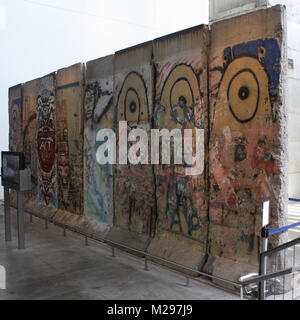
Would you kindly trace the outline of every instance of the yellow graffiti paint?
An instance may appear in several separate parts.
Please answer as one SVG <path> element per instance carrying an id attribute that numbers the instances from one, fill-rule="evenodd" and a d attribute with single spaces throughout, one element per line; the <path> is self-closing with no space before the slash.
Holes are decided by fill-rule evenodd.
<path id="1" fill-rule="evenodd" d="M 193 70 L 190 66 L 182 64 L 183 65 L 177 65 L 169 75 L 164 84 L 162 92 L 160 101 L 160 105 L 165 108 L 164 112 L 160 114 L 159 124 L 158 127 L 163 128 L 170 130 L 177 128 L 176 122 L 171 118 L 171 109 L 176 105 L 177 105 L 182 97 L 185 99 L 185 103 L 188 108 L 193 109 L 195 114 L 195 118 L 198 119 L 200 115 L 200 92 L 198 80 Z M 179 108 L 177 109 L 178 117 L 177 116 L 178 122 L 184 122 L 184 114 L 183 109 Z M 185 127 L 187 129 L 193 129 L 194 127 L 190 121 Z"/>
<path id="2" fill-rule="evenodd" d="M 126 78 L 123 83 L 118 100 L 117 108 L 118 112 L 118 120 L 126 120 L 129 125 L 136 125 L 139 123 L 144 123 L 148 121 L 148 104 L 146 88 L 144 82 L 142 78 L 138 73 L 132 72 Z"/>
<path id="3" fill-rule="evenodd" d="M 243 131 L 247 128 L 246 123 L 264 124 L 267 117 L 271 117 L 272 113 L 269 96 L 268 77 L 262 66 L 257 59 L 250 57 L 242 57 L 233 61 L 228 67 L 221 82 L 215 110 L 214 134 L 223 134 L 223 127 L 230 125 L 230 128 Z"/>

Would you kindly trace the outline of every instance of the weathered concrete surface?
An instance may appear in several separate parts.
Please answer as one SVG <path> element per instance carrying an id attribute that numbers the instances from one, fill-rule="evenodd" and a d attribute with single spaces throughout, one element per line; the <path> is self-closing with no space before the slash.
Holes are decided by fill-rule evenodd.
<path id="1" fill-rule="evenodd" d="M 41 78 L 36 81 L 36 87 L 35 98 L 37 99 L 32 102 L 33 109 L 35 109 L 37 120 L 37 130 L 36 134 L 37 152 L 37 175 L 38 179 L 37 184 L 37 200 L 43 204 L 57 207 L 57 159 L 56 150 L 57 146 L 56 137 L 56 92 L 55 88 L 56 82 L 55 73 L 53 73 Z"/>
<path id="2" fill-rule="evenodd" d="M 213 24 L 210 31 L 206 26 L 199 26 L 121 51 L 113 55 L 87 62 L 86 87 L 83 88 L 83 64 L 78 64 L 22 85 L 20 107 L 16 103 L 20 95 L 20 87 L 10 88 L 10 121 L 11 129 L 18 124 L 18 108 L 20 108 L 21 140 L 18 132 L 10 131 L 10 148 L 20 148 L 24 151 L 26 164 L 32 171 L 33 190 L 26 194 L 24 206 L 27 211 L 35 212 L 72 226 L 79 227 L 108 239 L 128 245 L 193 268 L 198 268 L 218 276 L 235 280 L 241 275 L 257 269 L 261 222 L 262 201 L 271 200 L 271 228 L 287 225 L 287 140 L 286 136 L 287 114 L 285 103 L 286 42 L 284 7 L 274 7 Z M 103 144 L 97 138 L 100 129 L 113 129 L 116 134 L 117 148 L 126 146 L 129 152 L 135 142 L 127 142 L 126 135 L 118 132 L 119 120 L 128 121 L 127 134 L 138 128 L 146 130 L 149 142 L 150 129 L 191 129 L 195 138 L 196 129 L 204 129 L 205 166 L 201 175 L 186 175 L 187 166 L 138 164 L 98 165 L 97 150 Z M 283 236 L 271 238 L 271 246 L 285 240 Z M 12 192 L 12 203 L 16 204 L 16 197 Z M 151 155 L 149 143 L 148 160 Z M 82 155 L 82 138 L 84 143 Z"/>
<path id="3" fill-rule="evenodd" d="M 209 245 L 208 249 L 209 257 L 206 268 L 212 274 L 234 280 L 242 273 L 257 271 L 257 257 L 260 235 L 263 201 L 270 200 L 271 229 L 286 223 L 287 202 L 286 173 L 287 140 L 286 135 L 286 109 L 283 95 L 285 38 L 284 9 L 281 5 L 268 9 L 259 11 L 213 24 L 211 32 L 211 42 L 209 62 L 210 110 L 210 139 L 209 150 L 210 162 Z"/>
<path id="4" fill-rule="evenodd" d="M 35 201 L 31 199 L 24 199 L 23 207 L 25 211 L 42 215 L 43 216 L 49 218 L 53 218 L 57 211 L 57 208 L 56 208 L 52 206 L 47 206 L 41 203 Z"/>
<path id="5" fill-rule="evenodd" d="M 23 123 L 22 118 L 22 85 L 20 84 L 13 87 L 9 88 L 9 103 L 8 107 L 9 123 L 9 151 L 16 152 L 23 152 L 23 140 L 22 127 Z M 10 199 L 12 205 L 16 205 L 17 199 L 15 191 L 11 190 Z"/>
<path id="6" fill-rule="evenodd" d="M 106 128 L 113 128 L 114 124 L 113 91 L 113 81 L 114 55 L 105 57 L 87 62 L 86 71 L 86 84 L 84 106 L 84 212 L 86 221 L 100 232 L 105 234 L 113 225 L 114 208 L 113 187 L 113 166 L 108 164 L 103 166 L 99 165 L 96 159 L 96 152 L 101 142 L 96 141 L 96 137 L 99 130 Z"/>
<path id="7" fill-rule="evenodd" d="M 37 132 L 37 120 L 36 105 L 37 97 L 36 90 L 39 79 L 37 79 L 24 83 L 22 86 L 23 90 L 22 101 L 22 107 L 21 105 L 22 113 L 22 151 L 24 152 L 25 160 L 25 166 L 31 170 L 31 176 L 32 188 L 30 192 L 26 192 L 24 196 L 36 201 L 37 201 L 38 187 L 38 167 L 37 144 L 36 140 Z"/>
<path id="8" fill-rule="evenodd" d="M 147 252 L 154 255 L 187 267 L 197 270 L 201 270 L 206 260 L 205 252 L 202 244 L 197 241 L 193 240 L 175 233 L 158 232 L 154 239 L 150 243 Z M 154 258 L 149 258 L 149 259 L 177 270 L 181 270 L 182 268 L 178 266 L 168 264 L 164 262 Z M 188 272 L 196 277 L 200 275 L 194 272 Z"/>
<path id="9" fill-rule="evenodd" d="M 57 150 L 57 175 L 58 197 L 58 208 L 75 214 L 82 215 L 83 213 L 83 125 L 83 97 L 84 91 L 83 87 L 84 79 L 84 65 L 80 63 L 69 67 L 58 70 L 56 78 L 56 92 L 57 96 L 56 101 L 56 128 Z"/>
<path id="10" fill-rule="evenodd" d="M 151 117 L 152 117 L 153 85 L 152 52 L 152 41 L 139 46 L 120 51 L 115 54 L 114 87 L 114 102 L 116 119 L 115 126 L 115 131 L 117 135 L 117 145 L 127 145 L 129 155 L 134 142 L 128 142 L 125 136 L 125 142 L 121 141 L 125 135 L 129 136 L 132 130 L 136 128 L 145 130 L 148 134 L 148 141 L 150 141 Z M 144 241 L 155 232 L 156 215 L 155 188 L 153 168 L 150 162 L 150 147 L 148 147 L 148 164 L 143 164 L 133 165 L 128 162 L 128 164 L 117 164 L 115 167 L 115 185 L 114 189 L 115 209 L 115 226 L 121 229 L 134 233 L 137 241 L 134 247 L 140 247 L 143 242 L 143 249 L 146 248 L 148 241 Z M 119 121 L 127 121 L 127 133 L 119 134 Z M 129 235 L 124 238 L 125 244 L 133 235 Z M 111 236 L 116 233 L 111 233 Z"/>
<path id="11" fill-rule="evenodd" d="M 156 100 L 154 118 L 154 128 L 159 129 L 165 128 L 169 130 L 178 129 L 183 133 L 183 129 L 191 129 L 195 141 L 195 128 L 204 129 L 205 155 L 207 155 L 207 137 L 208 129 L 207 106 L 207 50 L 209 42 L 209 35 L 208 30 L 204 25 L 195 28 L 154 40 L 154 57 L 156 72 Z M 185 172 L 186 165 L 155 165 L 156 185 L 156 194 L 158 214 L 158 221 L 156 235 L 148 248 L 149 252 L 196 269 L 202 266 L 205 257 L 207 237 L 208 193 L 207 168 L 206 164 L 202 174 L 188 176 Z"/>
<path id="12" fill-rule="evenodd" d="M 152 238 L 145 234 L 141 234 L 120 228 L 114 226 L 108 233 L 105 237 L 105 239 L 110 240 L 116 243 L 125 245 L 127 247 L 142 251 L 145 251 L 151 240 L 151 239 Z M 126 251 L 132 251 L 132 250 L 123 247 L 119 247 L 123 250 Z M 134 255 L 135 254 L 139 255 L 140 254 L 133 251 Z"/>
<path id="13" fill-rule="evenodd" d="M 21 152 L 23 147 L 22 134 L 22 85 L 18 85 L 13 87 L 9 88 L 9 107 L 8 111 L 9 115 L 9 150 L 16 152 Z"/>

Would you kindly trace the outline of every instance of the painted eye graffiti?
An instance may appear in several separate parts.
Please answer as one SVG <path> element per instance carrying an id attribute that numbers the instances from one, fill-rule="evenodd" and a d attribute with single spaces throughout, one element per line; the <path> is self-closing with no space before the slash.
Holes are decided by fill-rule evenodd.
<path id="1" fill-rule="evenodd" d="M 126 93 L 124 104 L 124 113 L 125 119 L 129 122 L 139 122 L 140 118 L 140 101 L 139 96 L 136 90 L 130 87 Z"/>
<path id="2" fill-rule="evenodd" d="M 270 101 L 270 86 L 269 77 L 265 69 L 258 59 L 253 57 L 243 56 L 234 59 L 226 68 L 219 86 L 215 107 L 211 116 L 213 120 L 211 128 L 215 134 L 223 134 L 226 127 L 242 130 L 248 130 L 251 120 L 251 126 L 258 126 L 263 129 L 272 116 L 272 107 Z M 237 152 L 237 158 L 241 159 L 240 155 L 241 147 Z"/>
<path id="3" fill-rule="evenodd" d="M 191 86 L 187 78 L 180 78 L 175 82 L 171 88 L 170 93 L 170 106 L 174 106 L 178 104 L 181 106 L 190 106 L 194 105 L 194 98 Z"/>
<path id="4" fill-rule="evenodd" d="M 236 73 L 231 79 L 228 86 L 227 92 L 227 96 L 229 107 L 232 113 L 236 120 L 242 123 L 245 123 L 252 120 L 256 114 L 258 108 L 260 97 L 260 93 L 259 84 L 257 78 L 255 74 L 251 69 L 245 68 Z"/>
<path id="5" fill-rule="evenodd" d="M 244 100 L 248 98 L 250 91 L 249 93 L 249 88 L 245 86 L 242 86 L 239 91 L 239 96 L 241 100 Z"/>
<path id="6" fill-rule="evenodd" d="M 122 85 L 118 99 L 117 109 L 118 111 L 118 120 L 126 120 L 129 126 L 135 126 L 140 123 L 148 121 L 148 103 L 147 92 L 145 84 L 143 79 L 141 75 L 135 72 L 130 72 L 126 77 Z"/>
<path id="7" fill-rule="evenodd" d="M 131 102 L 129 108 L 132 113 L 134 113 L 136 111 L 137 107 L 135 102 Z"/>
<path id="8" fill-rule="evenodd" d="M 173 85 L 170 91 L 170 95 L 171 115 L 172 119 L 177 123 L 183 124 L 188 122 L 192 119 L 193 115 L 194 98 L 192 90 L 188 79 L 180 78 Z"/>
<path id="9" fill-rule="evenodd" d="M 163 86 L 160 102 L 160 105 L 164 107 L 174 123 L 181 125 L 187 124 L 188 123 L 193 124 L 198 127 L 198 120 L 202 117 L 199 113 L 200 109 L 196 107 L 200 98 L 199 82 L 196 75 L 190 66 L 183 64 L 179 64 L 169 74 Z"/>

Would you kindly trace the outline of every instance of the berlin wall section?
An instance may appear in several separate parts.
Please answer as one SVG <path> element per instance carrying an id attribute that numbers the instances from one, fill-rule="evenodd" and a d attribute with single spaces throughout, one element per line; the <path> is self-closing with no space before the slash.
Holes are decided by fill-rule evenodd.
<path id="1" fill-rule="evenodd" d="M 234 280 L 244 273 L 257 272 L 258 254 L 261 237 L 262 205 L 263 201 L 270 200 L 270 215 L 271 229 L 287 224 L 287 164 L 286 159 L 287 151 L 286 120 L 287 110 L 284 102 L 283 89 L 285 78 L 285 39 L 284 7 L 276 6 L 269 9 L 261 10 L 213 24 L 211 28 L 211 42 L 209 60 L 210 121 L 209 166 L 210 197 L 209 208 L 209 240 L 208 253 L 209 257 L 205 270 L 215 275 Z M 270 246 L 278 244 L 278 239 L 271 238 Z"/>
<path id="2" fill-rule="evenodd" d="M 56 150 L 57 172 L 57 210 L 54 217 L 56 221 L 67 223 L 67 224 L 80 226 L 84 223 L 83 214 L 83 119 L 84 76 L 85 68 L 84 64 L 80 63 L 64 68 L 58 70 L 56 74 Z"/>
<path id="3" fill-rule="evenodd" d="M 98 164 L 96 157 L 97 149 L 102 142 L 96 140 L 99 130 L 108 128 L 113 130 L 114 124 L 113 87 L 114 54 L 106 57 L 97 59 L 87 62 L 86 69 L 86 82 L 84 102 L 84 198 L 84 215 L 89 224 L 96 230 L 104 236 L 113 226 L 114 208 L 113 186 L 114 169 L 112 164 L 102 165 Z"/>
<path id="4" fill-rule="evenodd" d="M 23 124 L 22 115 L 22 83 L 13 87 L 9 88 L 8 97 L 8 104 L 9 126 L 9 151 L 14 152 L 23 152 L 23 143 L 22 128 Z M 16 204 L 17 199 L 17 195 L 15 191 L 11 189 L 10 194 L 11 204 Z"/>
<path id="5" fill-rule="evenodd" d="M 153 101 L 153 77 L 152 54 L 152 41 L 120 51 L 115 53 L 114 84 L 114 96 L 113 100 L 115 112 L 115 129 L 117 145 L 117 163 L 115 167 L 114 200 L 115 210 L 114 212 L 115 216 L 114 227 L 108 235 L 109 239 L 120 242 L 140 250 L 146 250 L 148 244 L 155 231 L 156 221 L 155 184 L 153 169 L 150 157 L 150 143 L 145 147 L 148 154 L 147 160 L 147 164 L 141 164 L 135 165 L 126 160 L 127 163 L 122 163 L 122 155 L 129 154 L 133 143 L 130 138 L 132 131 L 141 129 L 147 133 L 147 138 L 149 143 L 151 138 L 150 131 L 152 127 Z M 124 130 L 120 132 L 120 124 L 122 121 L 125 125 Z M 128 150 L 121 151 L 124 147 Z"/>
<path id="6" fill-rule="evenodd" d="M 10 150 L 23 151 L 25 158 L 25 164 L 31 171 L 32 188 L 30 192 L 25 192 L 24 205 L 25 209 L 32 212 L 39 212 L 48 216 L 52 216 L 56 212 L 57 198 L 57 178 L 55 134 L 55 94 L 56 96 L 55 87 L 55 72 L 48 75 L 22 84 L 22 93 L 19 106 L 20 112 L 20 129 L 14 133 L 14 141 L 10 140 Z M 10 119 L 16 118 L 16 104 L 10 104 Z M 16 205 L 16 194 L 11 191 L 12 203 Z M 15 92 L 10 91 L 10 95 L 14 96 Z"/>
<path id="7" fill-rule="evenodd" d="M 22 151 L 22 94 L 22 85 L 18 85 L 9 89 L 9 150 L 13 152 L 18 152 Z"/>
<path id="8" fill-rule="evenodd" d="M 287 112 L 285 103 L 286 41 L 285 10 L 283 6 L 276 6 L 215 23 L 210 26 L 201 25 L 117 52 L 112 55 L 69 67 L 9 89 L 9 147 L 11 151 L 24 151 L 26 165 L 32 172 L 32 190 L 25 193 L 24 208 L 29 212 L 35 212 L 67 224 L 181 264 L 235 281 L 243 274 L 257 271 L 263 201 L 270 200 L 271 228 L 287 225 Z M 186 174 L 189 165 L 151 164 L 151 129 L 192 130 L 194 141 L 197 130 L 203 130 L 204 166 L 199 175 Z M 119 163 L 121 148 L 129 153 L 134 142 L 127 139 L 135 129 L 144 129 L 148 138 L 148 164 Z M 101 129 L 111 129 L 116 133 L 117 164 L 99 165 L 97 151 L 104 141 L 99 138 Z M 270 239 L 271 247 L 286 240 L 284 235 Z M 127 127 L 119 133 L 119 124 L 127 121 Z M 11 192 L 12 204 L 15 205 L 15 194 Z"/>
<path id="9" fill-rule="evenodd" d="M 207 156 L 208 127 L 207 100 L 207 52 L 209 40 L 209 32 L 207 27 L 203 25 L 154 40 L 153 44 L 155 71 L 155 108 L 153 120 L 154 128 L 161 130 L 165 128 L 169 130 L 179 129 L 183 138 L 185 129 L 191 129 L 194 141 L 196 138 L 195 129 L 204 129 L 204 152 Z M 205 260 L 207 240 L 208 214 L 207 166 L 204 164 L 204 170 L 199 174 L 187 176 L 186 171 L 188 167 L 186 164 L 178 165 L 173 164 L 167 165 L 161 164 L 155 165 L 156 193 L 158 216 L 156 235 L 149 246 L 148 251 L 153 254 L 196 269 L 201 268 Z"/>

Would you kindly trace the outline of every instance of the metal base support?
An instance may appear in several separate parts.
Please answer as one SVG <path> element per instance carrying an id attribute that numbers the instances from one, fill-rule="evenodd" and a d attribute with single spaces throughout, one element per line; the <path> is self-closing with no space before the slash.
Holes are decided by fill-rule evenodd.
<path id="1" fill-rule="evenodd" d="M 24 226 L 24 220 L 23 201 L 23 193 L 20 191 L 18 191 L 17 194 L 17 206 L 18 204 L 17 213 L 18 232 L 18 248 L 21 249 L 25 249 L 25 245 Z"/>
<path id="2" fill-rule="evenodd" d="M 10 208 L 10 204 L 9 189 L 5 187 L 4 188 L 4 212 L 5 230 L 5 241 L 11 241 L 11 219 Z"/>

